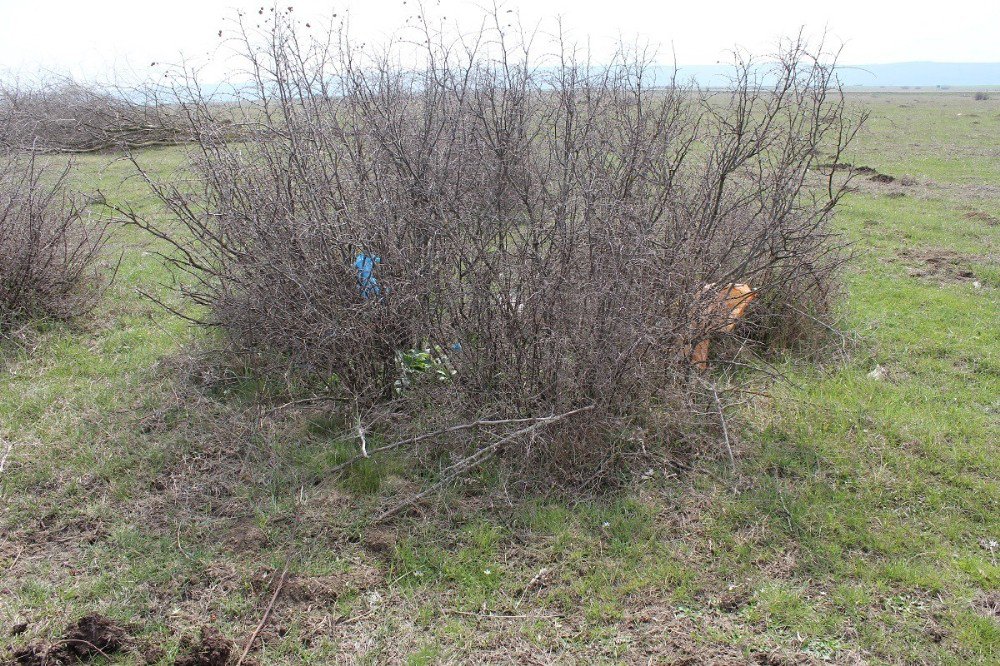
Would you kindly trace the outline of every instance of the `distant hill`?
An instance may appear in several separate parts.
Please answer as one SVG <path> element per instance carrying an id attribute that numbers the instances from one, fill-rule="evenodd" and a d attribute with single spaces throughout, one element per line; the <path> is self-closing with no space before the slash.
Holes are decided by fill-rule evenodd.
<path id="1" fill-rule="evenodd" d="M 894 87 L 905 86 L 915 87 L 954 86 L 958 87 L 979 86 L 1000 86 L 1000 63 L 952 63 L 930 62 L 906 62 L 900 63 L 857 65 L 841 65 L 838 70 L 842 83 L 846 86 Z M 731 68 L 720 64 L 710 65 L 680 66 L 679 71 L 681 80 L 693 78 L 702 86 L 726 86 Z M 657 78 L 669 75 L 670 69 L 662 66 L 657 73 Z"/>
<path id="2" fill-rule="evenodd" d="M 1000 63 L 967 63 L 908 62 L 900 63 L 861 65 L 842 65 L 837 68 L 843 86 L 852 87 L 920 87 L 933 88 L 937 86 L 954 87 L 1000 87 Z M 717 64 L 713 65 L 681 65 L 678 71 L 678 82 L 685 83 L 694 78 L 700 86 L 714 88 L 727 87 L 733 71 L 731 66 Z M 256 92 L 256 86 L 248 82 L 231 81 L 222 83 L 206 83 L 201 86 L 203 92 L 217 102 L 235 101 L 241 94 L 253 96 Z M 666 85 L 670 80 L 674 68 L 666 66 L 654 66 L 651 71 L 655 85 Z"/>

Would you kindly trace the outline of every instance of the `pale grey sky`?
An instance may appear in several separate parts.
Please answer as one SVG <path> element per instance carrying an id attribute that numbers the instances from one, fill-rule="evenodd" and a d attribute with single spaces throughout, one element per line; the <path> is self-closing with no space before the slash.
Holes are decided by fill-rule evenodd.
<path id="1" fill-rule="evenodd" d="M 794 34 L 803 25 L 813 35 L 826 28 L 833 39 L 845 45 L 841 62 L 859 64 L 922 60 L 953 62 L 1000 62 L 1000 0 L 956 0 L 928 3 L 891 0 L 842 0 L 820 3 L 807 0 L 674 1 L 607 0 L 509 0 L 500 6 L 517 10 L 526 24 L 560 14 L 576 39 L 589 41 L 599 59 L 617 37 L 661 45 L 662 61 L 668 63 L 672 47 L 680 64 L 713 64 L 737 44 L 759 53 L 769 51 L 778 37 Z M 100 79 L 148 74 L 150 62 L 178 62 L 181 53 L 198 63 L 220 53 L 219 33 L 238 8 L 255 13 L 261 5 L 237 0 L 0 0 L 0 71 L 34 73 L 41 69 Z M 281 6 L 294 5 L 296 17 L 316 23 L 336 12 L 351 17 L 352 32 L 360 38 L 377 41 L 398 28 L 417 8 L 416 0 L 380 0 L 337 2 L 326 0 L 286 0 Z M 428 13 L 469 24 L 487 3 L 458 0 L 432 0 L 425 3 Z M 224 78 L 227 66 L 224 58 L 216 57 L 205 78 Z"/>

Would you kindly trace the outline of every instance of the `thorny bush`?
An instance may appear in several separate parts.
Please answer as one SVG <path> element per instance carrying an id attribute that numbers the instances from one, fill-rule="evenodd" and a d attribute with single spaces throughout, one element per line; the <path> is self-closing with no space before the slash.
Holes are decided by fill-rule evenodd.
<path id="1" fill-rule="evenodd" d="M 89 216 L 68 193 L 65 184 L 69 167 L 48 170 L 38 164 L 36 154 L 8 153 L 0 152 L 0 306 L 0 334 L 29 319 L 42 318 L 65 319 L 87 310 L 94 302 L 102 282 L 98 258 L 107 238 L 107 223 Z"/>
<path id="2" fill-rule="evenodd" d="M 187 275 L 181 282 L 204 324 L 221 328 L 232 349 L 324 382 L 366 415 L 401 400 L 436 421 L 558 414 L 591 404 L 594 408 L 522 436 L 507 459 L 568 481 L 604 480 L 629 454 L 683 445 L 707 381 L 688 362 L 692 346 L 720 328 L 709 312 L 720 287 L 737 282 L 750 283 L 758 296 L 733 344 L 722 346 L 712 365 L 724 368 L 748 342 L 760 350 L 810 341 L 825 326 L 833 307 L 844 246 L 829 225 L 845 182 L 816 168 L 824 154 L 835 163 L 862 120 L 849 115 L 834 72 L 835 57 L 795 39 L 765 64 L 738 55 L 727 90 L 705 91 L 655 67 L 645 54 L 622 49 L 608 64 L 592 64 L 587 53 L 555 37 L 549 57 L 537 57 L 538 34 L 527 37 L 500 25 L 453 39 L 425 28 L 416 44 L 399 40 L 381 52 L 352 42 L 343 29 L 309 40 L 285 14 L 271 22 L 264 40 L 244 28 L 240 34 L 253 87 L 223 104 L 202 93 L 193 77 L 179 78 L 173 88 L 199 142 L 191 156 L 195 179 L 149 183 L 183 224 L 183 232 L 130 213 L 131 219 L 173 245 L 169 260 Z M 406 362 L 420 351 L 435 369 L 417 390 Z M 219 120 L 236 116 L 244 141 L 228 141 Z M 403 66 L 417 52 L 420 65 Z"/>

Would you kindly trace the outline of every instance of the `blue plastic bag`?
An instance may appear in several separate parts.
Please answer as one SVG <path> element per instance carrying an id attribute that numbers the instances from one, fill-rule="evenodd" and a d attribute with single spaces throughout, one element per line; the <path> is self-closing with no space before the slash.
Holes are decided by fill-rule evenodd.
<path id="1" fill-rule="evenodd" d="M 355 263 L 357 271 L 357 278 L 360 292 L 362 296 L 367 299 L 381 294 L 381 290 L 373 274 L 375 264 L 381 263 L 380 257 L 362 253 L 357 256 Z"/>

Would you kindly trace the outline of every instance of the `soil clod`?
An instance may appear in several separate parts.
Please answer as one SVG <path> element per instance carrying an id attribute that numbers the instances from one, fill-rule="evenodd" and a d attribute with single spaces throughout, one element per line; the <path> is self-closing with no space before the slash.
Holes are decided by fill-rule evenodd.
<path id="1" fill-rule="evenodd" d="M 38 644 L 31 644 L 14 652 L 10 662 L 10 666 L 43 666 L 47 663 L 55 663 L 47 661 L 47 650 L 44 645 Z"/>
<path id="2" fill-rule="evenodd" d="M 33 643 L 15 652 L 12 663 L 21 666 L 34 666 L 70 664 L 86 662 L 98 656 L 110 656 L 119 652 L 130 644 L 131 638 L 128 632 L 113 621 L 97 613 L 92 613 L 82 617 L 68 626 L 62 638 L 48 646 L 43 643 Z"/>
<path id="3" fill-rule="evenodd" d="M 972 261 L 976 261 L 976 257 L 964 255 L 945 248 L 931 248 L 927 249 L 907 249 L 899 252 L 899 256 L 909 263 L 917 265 L 911 267 L 908 272 L 911 277 L 930 278 L 945 282 L 964 282 L 976 280 L 976 273 L 967 265 Z"/>
<path id="4" fill-rule="evenodd" d="M 997 218 L 982 211 L 970 211 L 964 214 L 965 219 L 983 221 L 989 226 L 995 226 L 1000 225 L 1000 219 Z"/>
<path id="5" fill-rule="evenodd" d="M 221 634 L 217 628 L 206 625 L 200 629 L 200 639 L 196 642 L 188 637 L 182 640 L 182 649 L 185 653 L 175 662 L 177 666 L 225 666 L 233 654 L 235 643 Z"/>
<path id="6" fill-rule="evenodd" d="M 736 589 L 727 591 L 720 596 L 717 603 L 718 608 L 725 612 L 730 613 L 735 612 L 747 604 L 748 599 L 746 593 L 741 590 Z"/>
<path id="7" fill-rule="evenodd" d="M 987 617 L 1000 618 L 1000 591 L 992 591 L 994 592 L 985 593 L 978 597 L 975 604 L 981 614 Z"/>
<path id="8" fill-rule="evenodd" d="M 111 655 L 125 648 L 129 642 L 129 636 L 127 632 L 111 620 L 99 614 L 93 613 L 84 616 L 68 627 L 58 651 L 66 655 L 70 663 L 73 659 L 84 661 L 99 655 Z"/>

